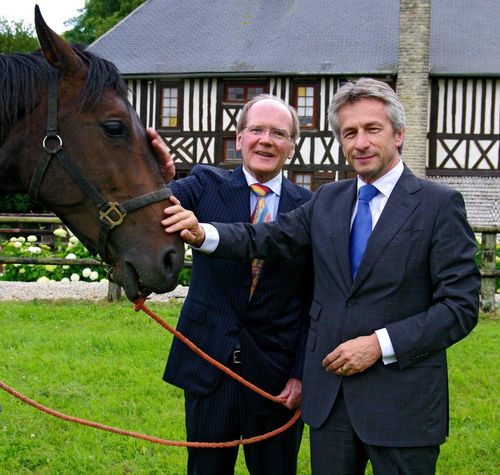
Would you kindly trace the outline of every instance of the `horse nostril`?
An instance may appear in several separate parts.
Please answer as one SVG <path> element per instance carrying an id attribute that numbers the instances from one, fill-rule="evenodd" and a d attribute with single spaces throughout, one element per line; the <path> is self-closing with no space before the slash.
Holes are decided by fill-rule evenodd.
<path id="1" fill-rule="evenodd" d="M 179 254 L 176 250 L 171 249 L 165 252 L 163 261 L 164 265 L 164 269 L 166 276 L 168 280 L 175 278 L 176 280 L 178 275 L 182 269 L 183 265 L 183 256 Z"/>

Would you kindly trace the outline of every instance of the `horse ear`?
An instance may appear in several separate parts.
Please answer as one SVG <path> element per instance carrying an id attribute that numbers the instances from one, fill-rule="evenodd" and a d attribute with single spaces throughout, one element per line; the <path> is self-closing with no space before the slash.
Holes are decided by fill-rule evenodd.
<path id="1" fill-rule="evenodd" d="M 48 26 L 42 16 L 38 5 L 35 5 L 35 25 L 38 38 L 43 54 L 49 63 L 64 74 L 75 74 L 82 69 L 83 65 L 82 61 L 74 52 L 70 45 L 52 30 Z"/>

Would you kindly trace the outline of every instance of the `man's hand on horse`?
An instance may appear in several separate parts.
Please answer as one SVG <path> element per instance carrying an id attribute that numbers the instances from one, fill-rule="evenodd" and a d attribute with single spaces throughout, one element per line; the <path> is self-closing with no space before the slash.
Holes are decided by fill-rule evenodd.
<path id="1" fill-rule="evenodd" d="M 203 243 L 205 239 L 205 231 L 200 225 L 194 213 L 183 208 L 180 204 L 179 200 L 173 196 L 169 198 L 172 205 L 164 209 L 164 212 L 167 217 L 160 222 L 164 226 L 167 233 L 174 233 L 179 232 L 182 239 L 187 243 L 194 247 L 200 247 Z"/>
<path id="2" fill-rule="evenodd" d="M 161 175 L 166 183 L 168 183 L 173 179 L 175 175 L 175 167 L 174 162 L 170 155 L 167 147 L 164 141 L 160 136 L 156 130 L 152 128 L 148 128 L 147 133 L 153 152 L 159 166 Z"/>

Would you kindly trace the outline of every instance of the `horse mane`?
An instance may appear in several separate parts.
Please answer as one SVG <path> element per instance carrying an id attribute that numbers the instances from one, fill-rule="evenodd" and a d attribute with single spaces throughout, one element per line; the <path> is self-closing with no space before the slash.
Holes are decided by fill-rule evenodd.
<path id="1" fill-rule="evenodd" d="M 35 108 L 40 96 L 38 92 L 41 86 L 46 84 L 50 74 L 58 74 L 57 70 L 48 63 L 40 50 L 30 53 L 0 54 L 0 145 L 4 142 L 12 126 L 23 117 L 30 114 Z M 87 106 L 91 108 L 100 102 L 106 90 L 110 88 L 118 95 L 123 98 L 127 98 L 127 86 L 114 64 L 90 52 L 84 50 L 81 45 L 72 45 L 72 49 L 88 67 L 88 73 L 85 85 L 80 94 L 79 107 Z"/>

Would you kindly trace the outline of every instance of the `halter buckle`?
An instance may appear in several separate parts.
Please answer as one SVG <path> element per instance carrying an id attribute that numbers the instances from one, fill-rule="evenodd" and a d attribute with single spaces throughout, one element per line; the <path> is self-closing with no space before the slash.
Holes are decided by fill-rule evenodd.
<path id="1" fill-rule="evenodd" d="M 120 205 L 119 203 L 115 202 L 109 202 L 105 204 L 109 207 L 105 210 L 99 210 L 99 218 L 101 222 L 105 222 L 109 225 L 109 229 L 112 229 L 117 226 L 121 224 L 127 213 Z M 111 213 L 116 213 L 116 216 L 110 216 Z"/>

